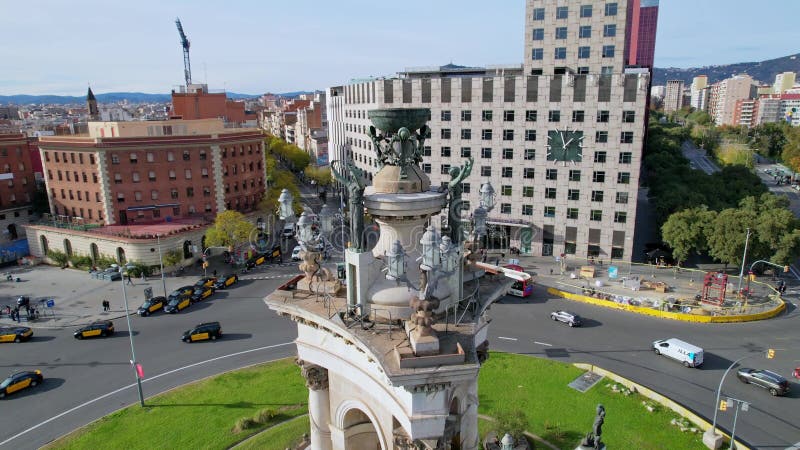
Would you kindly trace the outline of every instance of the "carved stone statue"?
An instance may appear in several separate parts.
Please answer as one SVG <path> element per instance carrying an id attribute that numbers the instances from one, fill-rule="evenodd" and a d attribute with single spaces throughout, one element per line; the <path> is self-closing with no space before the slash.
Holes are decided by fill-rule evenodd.
<path id="1" fill-rule="evenodd" d="M 463 241 L 463 227 L 461 221 L 460 213 L 462 205 L 461 200 L 463 189 L 462 182 L 470 175 L 474 161 L 471 156 L 462 167 L 451 167 L 449 173 L 452 179 L 448 184 L 448 189 L 450 193 L 448 207 L 448 215 L 449 235 L 452 241 L 455 245 Z"/>
<path id="2" fill-rule="evenodd" d="M 591 448 L 598 450 L 605 448 L 605 445 L 601 442 L 602 427 L 605 416 L 605 410 L 603 404 L 597 404 L 597 413 L 593 425 L 593 430 L 587 434 L 581 443 L 581 446 L 585 448 Z"/>
<path id="3" fill-rule="evenodd" d="M 311 390 L 328 390 L 328 371 L 326 368 L 313 364 L 307 363 L 300 359 L 296 359 L 295 363 L 301 368 L 301 375 L 305 378 L 307 387 Z"/>
<path id="4" fill-rule="evenodd" d="M 351 233 L 351 246 L 355 251 L 360 252 L 365 249 L 364 238 L 364 191 L 366 184 L 362 171 L 349 162 L 345 162 L 345 167 L 346 173 L 341 173 L 332 166 L 332 174 L 338 182 L 347 187 L 349 196 L 349 214 Z"/>

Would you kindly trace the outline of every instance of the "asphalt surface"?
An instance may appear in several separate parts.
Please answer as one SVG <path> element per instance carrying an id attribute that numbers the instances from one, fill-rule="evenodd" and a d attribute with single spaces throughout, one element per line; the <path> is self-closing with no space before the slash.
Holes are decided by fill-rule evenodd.
<path id="1" fill-rule="evenodd" d="M 10 396 L 3 400 L 0 418 L 0 449 L 33 449 L 115 410 L 138 402 L 134 373 L 130 365 L 130 349 L 128 329 L 124 318 L 114 321 L 116 332 L 112 337 L 78 340 L 73 338 L 72 329 L 56 330 L 36 330 L 32 341 L 19 344 L 3 344 L 1 349 L 0 373 L 10 373 L 22 370 L 41 369 L 45 378 L 43 385 Z M 137 358 L 143 366 L 145 377 L 143 390 L 146 397 L 201 378 L 256 363 L 294 355 L 295 348 L 292 342 L 296 335 L 296 325 L 268 310 L 262 298 L 283 282 L 285 278 L 242 281 L 232 289 L 217 292 L 213 297 L 174 315 L 159 312 L 149 317 L 131 316 Z M 224 335 L 221 340 L 186 344 L 179 340 L 182 333 L 200 322 L 220 321 Z M 295 267 L 272 268 L 268 273 L 297 272 Z"/>
<path id="2" fill-rule="evenodd" d="M 533 301 L 508 297 L 491 308 L 490 344 L 492 349 L 552 359 L 570 363 L 583 362 L 597 365 L 658 391 L 712 421 L 716 391 L 723 373 L 736 358 L 751 355 L 737 367 L 767 368 L 783 375 L 790 380 L 792 392 L 784 397 L 772 397 L 766 390 L 739 382 L 735 376 L 735 369 L 726 377 L 721 394 L 751 402 L 750 412 L 739 412 L 735 435 L 754 448 L 765 449 L 785 449 L 800 441 L 800 416 L 797 412 L 800 405 L 800 385 L 790 376 L 792 369 L 800 364 L 800 326 L 800 313 L 792 304 L 787 313 L 778 318 L 766 321 L 723 325 L 696 324 L 656 319 L 572 302 L 547 295 L 542 287 L 537 285 Z M 689 369 L 668 358 L 655 355 L 651 348 L 652 341 L 675 336 L 705 349 L 705 361 L 701 368 Z M 574 311 L 586 319 L 583 328 L 571 328 L 562 323 L 551 321 L 549 313 L 561 309 Z M 718 426 L 730 432 L 733 425 L 733 409 L 718 415 Z M 776 349 L 777 355 L 771 361 L 764 357 L 768 348 Z"/>

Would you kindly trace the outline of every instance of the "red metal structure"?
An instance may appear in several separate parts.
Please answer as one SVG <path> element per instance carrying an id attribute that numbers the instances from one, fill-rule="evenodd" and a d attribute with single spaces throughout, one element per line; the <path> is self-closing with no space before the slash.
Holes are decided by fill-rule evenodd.
<path id="1" fill-rule="evenodd" d="M 702 294 L 702 302 L 720 306 L 724 303 L 725 296 L 728 279 L 728 275 L 720 272 L 707 272 L 704 278 Z"/>

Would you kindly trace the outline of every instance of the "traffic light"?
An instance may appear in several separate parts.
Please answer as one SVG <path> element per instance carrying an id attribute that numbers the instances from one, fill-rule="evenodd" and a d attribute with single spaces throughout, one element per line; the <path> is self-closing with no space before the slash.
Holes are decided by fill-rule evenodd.
<path id="1" fill-rule="evenodd" d="M 775 355 L 775 350 L 773 349 L 768 349 L 767 354 L 767 359 L 773 359 Z"/>
<path id="2" fill-rule="evenodd" d="M 722 400 L 720 401 L 719 410 L 722 411 L 724 411 L 723 412 L 727 410 L 727 402 L 726 400 Z"/>

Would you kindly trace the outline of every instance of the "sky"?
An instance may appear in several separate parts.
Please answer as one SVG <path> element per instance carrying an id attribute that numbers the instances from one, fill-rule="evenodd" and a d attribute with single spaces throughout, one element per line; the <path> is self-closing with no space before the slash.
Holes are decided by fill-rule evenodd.
<path id="1" fill-rule="evenodd" d="M 192 80 L 231 92 L 253 94 L 322 89 L 368 76 L 391 76 L 407 67 L 436 66 L 451 63 L 476 66 L 495 64 L 518 64 L 522 62 L 525 0 L 288 0 L 238 0 L 225 2 L 205 0 L 138 0 L 134 1 L 80 0 L 0 0 L 0 27 L 3 37 L 0 53 L 0 95 L 29 94 L 85 95 L 87 84 L 97 93 L 131 91 L 163 94 L 183 83 L 183 55 L 174 21 L 179 16 L 191 43 Z M 655 58 L 656 67 L 694 67 L 771 59 L 798 53 L 796 19 L 800 14 L 800 0 L 661 0 Z"/>

